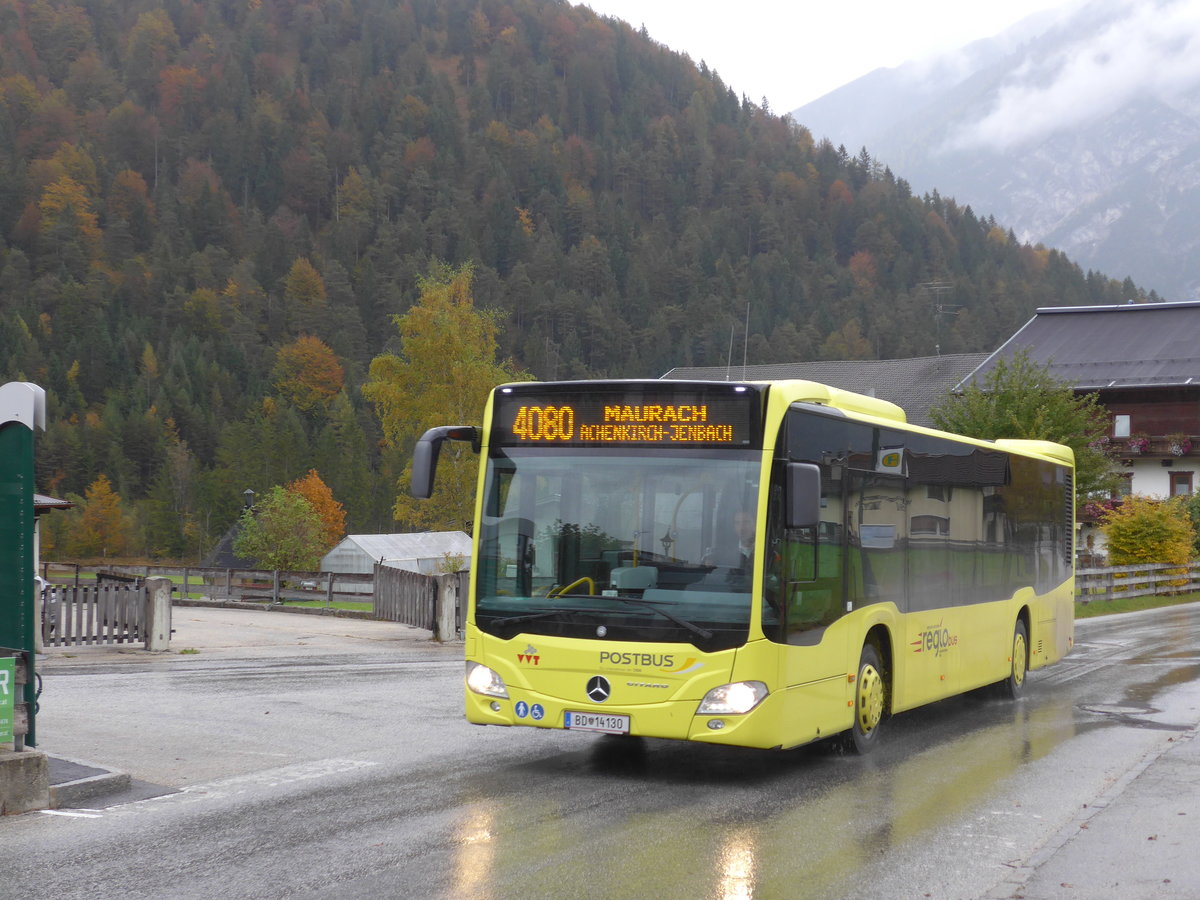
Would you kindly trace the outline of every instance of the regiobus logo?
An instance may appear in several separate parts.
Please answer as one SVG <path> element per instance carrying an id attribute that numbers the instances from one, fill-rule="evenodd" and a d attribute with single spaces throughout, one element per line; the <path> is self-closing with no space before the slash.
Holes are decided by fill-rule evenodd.
<path id="1" fill-rule="evenodd" d="M 957 645 L 958 636 L 953 634 L 940 622 L 938 625 L 925 629 L 911 644 L 914 653 L 931 652 L 937 657 Z"/>

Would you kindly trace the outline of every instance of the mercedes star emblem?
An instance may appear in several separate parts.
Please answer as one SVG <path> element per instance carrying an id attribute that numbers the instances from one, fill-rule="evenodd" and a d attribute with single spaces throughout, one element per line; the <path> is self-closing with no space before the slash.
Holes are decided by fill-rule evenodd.
<path id="1" fill-rule="evenodd" d="M 592 701 L 599 703 L 605 702 L 609 697 L 611 693 L 611 688 L 607 679 L 602 676 L 595 676 L 588 681 L 586 689 L 586 693 Z"/>

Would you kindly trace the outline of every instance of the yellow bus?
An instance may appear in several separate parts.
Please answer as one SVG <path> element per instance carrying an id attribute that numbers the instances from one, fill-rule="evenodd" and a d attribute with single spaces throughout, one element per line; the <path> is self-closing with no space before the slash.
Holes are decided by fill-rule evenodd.
<path id="1" fill-rule="evenodd" d="M 807 381 L 726 383 L 650 380 L 508 384 L 493 390 L 482 425 L 430 428 L 414 450 L 412 491 L 430 497 L 442 442 L 468 439 L 481 454 L 470 593 L 465 618 L 465 715 L 473 723 L 677 739 L 761 748 L 787 748 L 836 735 L 858 753 L 873 747 L 889 715 L 986 685 L 1018 697 L 1029 671 L 1061 659 L 1073 644 L 1074 572 L 1073 453 L 1065 446 L 1044 441 L 980 441 L 916 426 L 892 403 Z"/>

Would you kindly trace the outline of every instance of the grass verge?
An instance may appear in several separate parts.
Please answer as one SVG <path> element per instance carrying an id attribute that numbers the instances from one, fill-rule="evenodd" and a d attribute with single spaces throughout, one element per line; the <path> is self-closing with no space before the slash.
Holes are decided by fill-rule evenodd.
<path id="1" fill-rule="evenodd" d="M 361 611 L 370 612 L 373 608 L 373 604 L 369 602 L 343 601 L 335 601 L 331 604 L 327 604 L 323 600 L 319 601 L 285 601 L 282 605 L 307 608 L 332 608 L 344 610 Z"/>
<path id="2" fill-rule="evenodd" d="M 1200 593 L 1188 593 L 1179 595 L 1159 596 L 1154 595 L 1094 601 L 1088 603 L 1076 602 L 1075 611 L 1075 618 L 1080 619 L 1120 613 L 1165 607 L 1200 601 Z"/>

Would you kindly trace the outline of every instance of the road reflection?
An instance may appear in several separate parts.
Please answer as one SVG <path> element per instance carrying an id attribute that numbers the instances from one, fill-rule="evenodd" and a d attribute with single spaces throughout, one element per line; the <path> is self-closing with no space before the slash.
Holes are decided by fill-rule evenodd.
<path id="1" fill-rule="evenodd" d="M 459 848 L 456 859 L 453 895 L 460 897 L 487 898 L 491 896 L 490 887 L 493 875 L 495 848 L 493 842 L 493 815 L 489 804 L 476 803 L 468 805 L 458 827 L 456 838 Z"/>
<path id="2" fill-rule="evenodd" d="M 996 882 L 1037 822 L 1078 809 L 1075 790 L 1089 791 L 1104 760 L 1093 755 L 1106 744 L 1100 732 L 1129 728 L 1167 728 L 1171 709 L 1192 708 L 1200 669 L 1194 626 L 1155 632 L 1149 625 L 1131 621 L 1123 628 L 1095 628 L 1070 661 L 1032 678 L 1029 696 L 1014 705 L 980 691 L 900 715 L 890 720 L 886 742 L 874 756 L 858 759 L 821 744 L 780 753 L 624 738 L 600 738 L 578 742 L 557 733 L 512 735 L 537 749 L 522 762 L 468 775 L 461 787 L 468 799 L 456 824 L 456 879 L 444 896 L 499 899 L 512 897 L 699 898 L 750 900 L 885 896 L 887 877 L 899 871 L 911 896 L 956 897 L 945 876 Z M 1142 713 L 1139 717 L 1101 711 L 1107 704 Z M 1087 763 L 1073 782 L 1071 766 Z"/>
<path id="3" fill-rule="evenodd" d="M 756 844 L 752 832 L 745 828 L 731 829 L 726 836 L 725 843 L 718 857 L 716 896 L 722 900 L 749 900 L 754 897 L 756 862 Z"/>
<path id="4" fill-rule="evenodd" d="M 1068 697 L 1048 696 L 1041 703 L 1013 705 L 973 696 L 894 718 L 890 744 L 873 758 L 847 757 L 824 746 L 772 753 L 630 739 L 597 739 L 584 749 L 537 760 L 472 784 L 477 800 L 467 805 L 457 827 L 456 897 L 562 896 L 748 898 L 782 896 L 801 898 L 853 896 L 863 868 L 981 806 L 1024 765 L 1048 755 L 1092 723 L 1077 720 Z M 964 734 L 953 731 L 973 722 L 978 726 Z"/>

